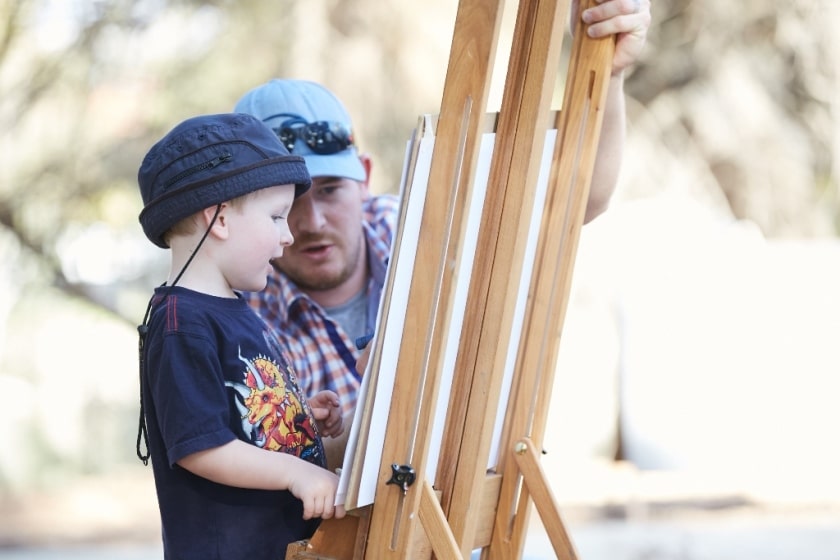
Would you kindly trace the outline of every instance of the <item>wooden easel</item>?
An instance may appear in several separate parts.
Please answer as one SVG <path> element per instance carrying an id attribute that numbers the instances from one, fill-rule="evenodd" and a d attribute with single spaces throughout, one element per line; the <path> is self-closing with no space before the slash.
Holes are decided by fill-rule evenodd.
<path id="1" fill-rule="evenodd" d="M 558 558 L 576 558 L 539 460 L 556 357 L 599 135 L 613 49 L 612 40 L 593 41 L 578 27 L 571 53 L 562 111 L 553 123 L 549 106 L 561 60 L 562 39 L 569 12 L 568 0 L 520 0 L 474 265 L 435 487 L 425 477 L 434 406 L 427 405 L 438 394 L 442 353 L 455 283 L 453 263 L 457 262 L 469 187 L 473 183 L 504 0 L 460 0 L 442 101 L 406 317 L 410 317 L 403 334 L 375 501 L 344 519 L 325 521 L 311 541 L 290 546 L 286 559 L 320 558 L 337 560 L 439 558 L 469 558 L 472 550 L 482 548 L 482 557 L 508 559 L 521 557 L 526 532 L 529 502 L 532 498 Z M 513 310 L 545 135 L 551 127 L 559 130 L 552 165 L 550 191 L 545 205 L 509 407 L 505 418 L 501 458 L 492 473 L 487 468 Z M 392 465 L 409 467 L 420 476 L 416 483 L 395 486 Z M 583 10 L 593 0 L 581 0 Z"/>

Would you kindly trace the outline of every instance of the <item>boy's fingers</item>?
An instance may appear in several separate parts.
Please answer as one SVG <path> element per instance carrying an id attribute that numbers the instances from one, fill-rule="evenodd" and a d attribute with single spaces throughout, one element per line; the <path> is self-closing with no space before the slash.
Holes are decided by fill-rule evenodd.
<path id="1" fill-rule="evenodd" d="M 311 409 L 313 416 L 316 420 L 322 420 L 329 417 L 330 413 L 328 409 L 325 408 L 311 407 Z"/>
<path id="2" fill-rule="evenodd" d="M 312 500 L 303 500 L 303 519 L 307 520 L 312 518 L 313 510 Z"/>

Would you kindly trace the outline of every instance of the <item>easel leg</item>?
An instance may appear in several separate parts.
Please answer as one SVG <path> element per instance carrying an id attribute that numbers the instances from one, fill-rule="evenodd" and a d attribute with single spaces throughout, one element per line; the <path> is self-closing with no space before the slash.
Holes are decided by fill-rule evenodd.
<path id="1" fill-rule="evenodd" d="M 441 507 L 440 503 L 434 490 L 430 483 L 424 479 L 420 499 L 419 516 L 421 523 L 425 530 L 435 555 L 438 560 L 462 559 L 459 547 Z"/>
<path id="2" fill-rule="evenodd" d="M 557 558 L 563 560 L 577 560 L 577 554 L 560 517 L 558 505 L 549 486 L 533 444 L 529 438 L 522 438 L 514 447 L 514 458 L 545 528 Z"/>

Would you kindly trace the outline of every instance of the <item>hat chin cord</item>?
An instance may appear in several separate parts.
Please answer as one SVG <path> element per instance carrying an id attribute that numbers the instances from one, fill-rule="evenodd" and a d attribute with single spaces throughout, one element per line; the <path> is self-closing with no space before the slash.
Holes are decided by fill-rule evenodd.
<path id="1" fill-rule="evenodd" d="M 148 432 L 145 417 L 145 412 L 143 386 L 143 376 L 145 369 L 145 340 L 148 330 L 148 322 L 155 295 L 150 298 L 142 323 L 138 326 L 139 340 L 138 346 L 140 382 L 139 386 L 140 394 L 140 403 L 139 422 L 136 446 L 136 454 L 144 465 L 148 465 L 150 454 L 148 444 Z M 179 272 L 172 284 L 168 286 L 160 301 L 165 300 L 181 278 L 205 241 L 221 211 L 223 205 L 219 202 L 211 221 L 196 247 Z M 141 441 L 145 450 L 141 452 Z M 164 282 L 161 287 L 168 285 Z"/>

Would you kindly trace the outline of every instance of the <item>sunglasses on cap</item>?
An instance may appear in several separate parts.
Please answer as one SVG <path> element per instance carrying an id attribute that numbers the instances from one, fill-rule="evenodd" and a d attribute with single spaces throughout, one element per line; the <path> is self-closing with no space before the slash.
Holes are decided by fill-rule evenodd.
<path id="1" fill-rule="evenodd" d="M 290 153 L 292 153 L 297 139 L 302 140 L 316 155 L 328 155 L 340 152 L 354 144 L 352 133 L 348 128 L 340 123 L 329 121 L 321 121 L 309 122 L 299 115 L 288 113 L 281 113 L 264 118 L 263 122 L 279 117 L 290 117 L 278 126 L 272 129 Z"/>

